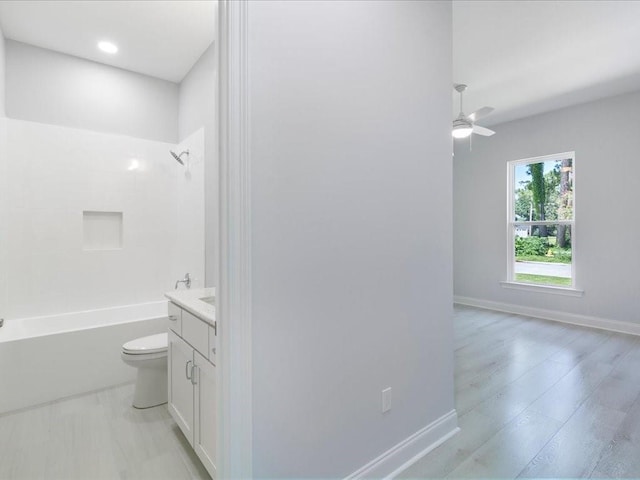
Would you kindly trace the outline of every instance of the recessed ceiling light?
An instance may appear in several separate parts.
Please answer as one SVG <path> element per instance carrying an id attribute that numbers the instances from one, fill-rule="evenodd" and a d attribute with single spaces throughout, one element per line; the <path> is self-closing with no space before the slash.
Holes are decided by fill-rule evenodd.
<path id="1" fill-rule="evenodd" d="M 100 41 L 98 44 L 98 48 L 104 52 L 106 53 L 113 54 L 117 53 L 118 49 L 118 47 L 114 44 L 110 42 L 106 41 Z"/>

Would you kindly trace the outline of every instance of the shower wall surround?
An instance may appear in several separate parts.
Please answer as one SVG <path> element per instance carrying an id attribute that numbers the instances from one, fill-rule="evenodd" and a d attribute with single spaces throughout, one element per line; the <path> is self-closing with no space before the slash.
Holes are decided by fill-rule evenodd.
<path id="1" fill-rule="evenodd" d="M 0 318 L 21 318 L 163 300 L 163 292 L 173 288 L 174 281 L 190 271 L 196 287 L 204 285 L 204 136 L 202 130 L 195 132 L 180 145 L 18 120 L 4 119 L 4 129 L 0 128 L 0 135 L 5 135 L 0 152 L 0 182 L 4 183 L 4 198 L 0 206 Z M 121 212 L 121 248 L 83 249 L 84 212 Z M 169 149 L 188 149 L 190 154 L 185 166 L 180 165 L 170 156 Z"/>
<path id="2" fill-rule="evenodd" d="M 182 158 L 186 166 L 181 166 L 170 157 L 170 168 L 180 167 L 175 192 L 175 198 L 171 214 L 173 238 L 171 271 L 179 275 L 172 280 L 171 289 L 173 289 L 175 280 L 184 278 L 186 272 L 192 273 L 192 288 L 205 287 L 205 138 L 204 129 L 200 128 L 182 141 L 177 148 L 181 152 L 188 150 L 190 155 Z"/>

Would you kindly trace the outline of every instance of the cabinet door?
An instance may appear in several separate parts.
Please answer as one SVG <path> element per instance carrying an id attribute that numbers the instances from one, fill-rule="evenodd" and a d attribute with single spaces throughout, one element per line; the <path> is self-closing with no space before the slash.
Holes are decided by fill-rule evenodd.
<path id="1" fill-rule="evenodd" d="M 199 352 L 195 351 L 194 356 L 197 371 L 195 379 L 196 383 L 194 393 L 195 398 L 194 439 L 194 450 L 209 473 L 214 479 L 216 475 L 216 412 L 217 408 L 216 401 L 216 373 L 215 366 L 209 362 Z"/>
<path id="2" fill-rule="evenodd" d="M 172 331 L 168 331 L 168 361 L 169 365 L 168 372 L 168 410 L 191 445 L 193 446 L 194 402 L 193 392 L 194 388 L 190 378 L 193 373 L 193 349 Z"/>

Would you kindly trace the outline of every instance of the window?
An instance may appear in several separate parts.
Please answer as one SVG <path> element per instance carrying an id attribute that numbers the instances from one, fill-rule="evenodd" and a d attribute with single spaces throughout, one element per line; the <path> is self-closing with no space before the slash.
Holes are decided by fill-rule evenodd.
<path id="1" fill-rule="evenodd" d="M 575 286 L 573 259 L 574 255 L 574 172 L 575 156 L 574 152 L 569 152 L 541 157 L 512 161 L 508 165 L 508 189 L 509 193 L 508 220 L 508 281 L 527 284 L 571 288 Z"/>

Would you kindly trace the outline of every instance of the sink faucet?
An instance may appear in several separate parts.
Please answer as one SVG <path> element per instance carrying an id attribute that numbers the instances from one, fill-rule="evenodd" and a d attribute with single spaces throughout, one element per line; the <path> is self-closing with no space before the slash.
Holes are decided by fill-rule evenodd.
<path id="1" fill-rule="evenodd" d="M 191 278 L 189 273 L 186 273 L 184 278 L 185 279 L 176 281 L 174 289 L 178 290 L 178 284 L 183 283 L 184 283 L 187 289 L 189 289 L 191 285 Z"/>

